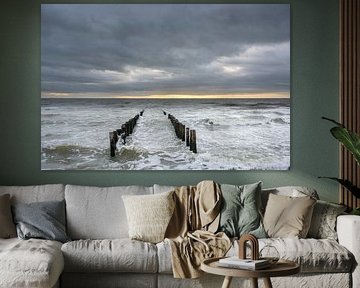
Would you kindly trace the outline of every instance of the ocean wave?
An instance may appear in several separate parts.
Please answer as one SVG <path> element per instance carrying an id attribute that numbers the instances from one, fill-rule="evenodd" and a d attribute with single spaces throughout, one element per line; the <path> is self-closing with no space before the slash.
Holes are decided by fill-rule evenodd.
<path id="1" fill-rule="evenodd" d="M 69 157 L 75 155 L 91 155 L 95 153 L 99 153 L 99 149 L 91 147 L 86 147 L 78 145 L 66 144 L 68 145 L 61 145 L 50 147 L 43 147 L 42 149 L 42 153 L 55 156 L 56 155 L 65 157 Z"/>
<path id="2" fill-rule="evenodd" d="M 289 122 L 288 122 L 282 118 L 275 118 L 270 120 L 271 123 L 282 124 L 289 124 Z"/>
<path id="3" fill-rule="evenodd" d="M 133 146 L 122 146 L 118 152 L 117 153 L 116 158 L 117 160 L 126 161 L 134 161 L 145 158 L 149 155 L 147 154 L 149 154 L 147 150 L 139 147 Z"/>

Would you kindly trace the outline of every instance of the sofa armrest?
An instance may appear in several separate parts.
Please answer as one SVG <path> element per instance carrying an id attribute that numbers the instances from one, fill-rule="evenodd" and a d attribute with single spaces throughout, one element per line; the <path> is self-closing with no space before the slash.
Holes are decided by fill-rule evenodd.
<path id="1" fill-rule="evenodd" d="M 337 217 L 337 231 L 339 244 L 340 244 L 346 248 L 354 255 L 355 259 L 352 276 L 352 287 L 360 287 L 360 227 L 360 216 L 352 215 L 342 215 Z"/>

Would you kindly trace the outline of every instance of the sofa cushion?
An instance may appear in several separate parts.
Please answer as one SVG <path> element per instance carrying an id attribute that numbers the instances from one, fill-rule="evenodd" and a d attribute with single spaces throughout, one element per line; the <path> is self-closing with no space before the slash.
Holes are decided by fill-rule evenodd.
<path id="1" fill-rule="evenodd" d="M 70 238 L 66 235 L 65 228 L 65 200 L 60 201 L 49 201 L 29 203 L 21 203 L 15 204 L 12 208 L 18 236 L 23 239 L 37 238 L 41 239 L 54 240 L 61 242 L 70 241 Z"/>
<path id="2" fill-rule="evenodd" d="M 279 187 L 264 189 L 262 190 L 261 199 L 263 211 L 264 212 L 266 207 L 269 196 L 269 194 L 273 194 L 277 195 L 293 197 L 299 197 L 310 196 L 310 197 L 315 199 L 319 199 L 319 197 L 315 189 L 309 187 L 299 186 L 281 186 L 283 187 Z"/>
<path id="3" fill-rule="evenodd" d="M 261 219 L 260 210 L 261 182 L 245 185 L 240 186 L 224 184 L 221 185 L 222 199 L 222 206 L 220 214 L 220 218 L 219 231 L 223 231 L 230 237 L 239 237 L 244 234 L 250 233 L 259 238 L 264 238 L 266 235 Z"/>
<path id="4" fill-rule="evenodd" d="M 128 227 L 125 209 L 122 199 L 122 195 L 140 195 L 153 193 L 153 187 L 133 186 L 102 187 L 67 185 L 65 189 L 66 209 L 68 234 L 71 239 L 105 239 L 128 238 Z"/>
<path id="5" fill-rule="evenodd" d="M 64 265 L 63 256 L 61 252 L 61 243 L 54 241 L 36 239 L 24 240 L 16 238 L 9 239 L 0 239 L 0 287 L 22 287 L 35 287 L 39 288 L 44 287 L 51 287 L 55 285 L 63 269 Z"/>
<path id="6" fill-rule="evenodd" d="M 0 196 L 0 238 L 9 238 L 16 237 L 16 231 L 11 211 L 10 199 L 10 195 L 9 194 L 5 194 Z"/>
<path id="7" fill-rule="evenodd" d="M 170 190 L 170 192 L 161 193 L 154 195 L 124 195 L 123 197 L 129 229 L 129 238 L 154 243 L 163 241 L 166 230 L 174 211 L 175 205 L 175 201 L 173 196 L 174 192 Z"/>
<path id="8" fill-rule="evenodd" d="M 275 247 L 278 252 L 281 259 L 285 259 L 297 262 L 301 267 L 302 273 L 307 272 L 311 273 L 320 272 L 350 272 L 354 262 L 353 255 L 343 246 L 334 240 L 326 239 L 315 239 L 307 238 L 309 239 L 286 238 L 270 238 L 266 239 L 260 239 L 260 251 L 265 245 Z M 264 256 L 276 256 L 274 255 L 261 255 Z"/>
<path id="9" fill-rule="evenodd" d="M 308 232 L 310 226 L 313 209 L 316 202 L 316 200 L 308 196 L 304 197 L 292 197 L 270 194 L 266 208 L 263 222 L 266 231 L 269 237 L 282 237 L 286 238 L 291 237 L 296 237 L 305 238 Z"/>
<path id="10" fill-rule="evenodd" d="M 150 243 L 127 239 L 105 239 L 103 240 L 79 240 L 65 243 L 61 249 L 63 253 L 65 261 L 65 272 L 121 272 L 144 273 L 156 273 L 158 267 L 156 246 Z"/>
<path id="11" fill-rule="evenodd" d="M 279 258 L 294 261 L 300 265 L 302 273 L 348 273 L 351 271 L 354 261 L 353 255 L 344 247 L 337 243 L 336 241 L 328 239 L 309 239 L 287 238 L 265 238 L 263 239 L 259 239 L 259 251 L 265 246 L 273 246 L 278 251 L 278 255 L 260 255 L 272 257 L 279 256 L 281 257 Z M 164 274 L 172 274 L 171 253 L 171 248 L 167 240 L 157 244 L 159 267 L 159 273 Z M 237 241 L 234 241 L 226 256 L 233 256 L 238 255 L 239 247 Z M 249 258 L 250 256 L 250 248 L 246 251 Z M 274 251 L 274 249 L 267 249 L 267 251 Z"/>
<path id="12" fill-rule="evenodd" d="M 61 184 L 49 184 L 45 185 L 23 186 L 0 186 L 0 195 L 10 194 L 11 198 L 11 204 L 22 203 L 28 203 L 44 201 L 60 201 L 64 199 L 65 186 Z"/>
<path id="13" fill-rule="evenodd" d="M 330 239 L 337 240 L 336 223 L 337 217 L 345 212 L 347 208 L 346 206 L 327 202 L 319 200 L 315 204 L 310 227 L 307 237 L 311 238 L 322 239 Z"/>

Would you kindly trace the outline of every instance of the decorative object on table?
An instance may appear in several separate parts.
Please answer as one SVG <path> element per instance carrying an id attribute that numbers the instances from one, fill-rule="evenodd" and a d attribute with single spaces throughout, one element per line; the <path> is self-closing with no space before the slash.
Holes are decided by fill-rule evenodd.
<path id="1" fill-rule="evenodd" d="M 241 259 L 247 259 L 246 248 L 246 243 L 249 242 L 251 249 L 251 259 L 254 260 L 258 260 L 259 258 L 259 245 L 258 240 L 254 235 L 250 234 L 245 234 L 241 236 L 238 242 L 239 246 L 238 257 Z"/>
<path id="2" fill-rule="evenodd" d="M 269 261 L 271 265 L 272 264 L 276 264 L 279 260 L 280 258 L 280 254 L 279 252 L 274 245 L 266 244 L 259 252 L 260 259 L 265 259 Z"/>
<path id="3" fill-rule="evenodd" d="M 255 270 L 267 268 L 270 266 L 270 262 L 266 259 L 259 259 L 259 246 L 258 239 L 254 235 L 250 234 L 245 234 L 239 238 L 239 245 L 238 256 L 236 256 L 225 258 L 219 260 L 219 265 L 224 267 L 233 268 Z M 247 259 L 246 254 L 246 247 L 247 249 L 246 243 L 249 242 L 251 249 L 251 259 Z"/>
<path id="4" fill-rule="evenodd" d="M 360 165 L 360 136 L 354 132 L 348 129 L 342 124 L 332 119 L 326 117 L 322 117 L 322 119 L 329 121 L 337 125 L 329 130 L 335 139 L 336 138 L 353 156 L 358 165 Z M 322 176 L 318 178 L 325 178 L 330 179 L 336 181 L 346 188 L 351 194 L 357 198 L 360 198 L 360 188 L 347 179 L 343 179 L 335 177 L 326 177 Z M 351 213 L 359 215 L 360 213 L 359 209 L 354 209 L 355 211 Z"/>

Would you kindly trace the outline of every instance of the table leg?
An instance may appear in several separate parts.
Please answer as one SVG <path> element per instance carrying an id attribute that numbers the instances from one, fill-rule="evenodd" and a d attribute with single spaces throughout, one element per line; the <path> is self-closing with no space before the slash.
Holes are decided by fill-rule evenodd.
<path id="1" fill-rule="evenodd" d="M 231 283 L 232 279 L 232 277 L 230 276 L 225 276 L 222 286 L 222 288 L 230 288 Z"/>
<path id="2" fill-rule="evenodd" d="M 263 278 L 265 286 L 265 288 L 273 288 L 270 278 L 266 277 L 268 278 Z"/>
<path id="3" fill-rule="evenodd" d="M 258 279 L 256 278 L 251 278 L 252 283 L 252 287 L 254 288 L 258 288 Z"/>

